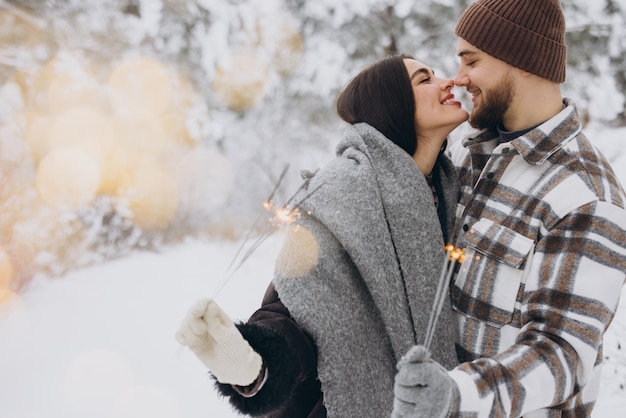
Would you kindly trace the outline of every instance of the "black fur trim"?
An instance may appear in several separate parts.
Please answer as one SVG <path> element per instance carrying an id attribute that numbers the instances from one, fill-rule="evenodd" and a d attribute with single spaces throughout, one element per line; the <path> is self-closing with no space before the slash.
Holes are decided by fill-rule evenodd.
<path id="1" fill-rule="evenodd" d="M 286 340 L 272 329 L 255 324 L 243 323 L 236 326 L 255 351 L 259 353 L 263 359 L 264 364 L 268 371 L 268 379 L 257 394 L 249 398 L 242 397 L 231 385 L 215 381 L 216 387 L 221 395 L 229 398 L 231 404 L 242 413 L 254 416 L 263 415 L 280 409 L 289 399 L 293 393 L 299 373 L 299 366 L 297 356 L 288 345 Z"/>

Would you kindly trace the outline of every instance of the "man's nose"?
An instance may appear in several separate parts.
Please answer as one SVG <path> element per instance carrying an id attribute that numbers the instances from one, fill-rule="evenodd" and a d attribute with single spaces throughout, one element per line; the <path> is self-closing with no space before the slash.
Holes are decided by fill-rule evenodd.
<path id="1" fill-rule="evenodd" d="M 454 84 L 458 86 L 465 86 L 469 84 L 469 78 L 466 73 L 459 69 L 454 79 Z"/>

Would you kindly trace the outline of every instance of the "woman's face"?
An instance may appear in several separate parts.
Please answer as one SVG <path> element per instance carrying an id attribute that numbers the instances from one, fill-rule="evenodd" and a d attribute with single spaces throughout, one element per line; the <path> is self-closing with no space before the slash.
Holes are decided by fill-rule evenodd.
<path id="1" fill-rule="evenodd" d="M 436 76 L 431 68 L 420 62 L 413 59 L 404 59 L 403 61 L 410 78 L 415 102 L 415 118 L 417 137 L 421 140 L 442 142 L 452 130 L 468 119 L 469 113 L 462 108 L 461 102 L 455 100 L 451 90 L 454 85 L 453 79 L 441 78 Z"/>

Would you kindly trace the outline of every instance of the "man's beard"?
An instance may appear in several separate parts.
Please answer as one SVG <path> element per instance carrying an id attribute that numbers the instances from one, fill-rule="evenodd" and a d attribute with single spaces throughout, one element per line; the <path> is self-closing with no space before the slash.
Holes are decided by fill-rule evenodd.
<path id="1" fill-rule="evenodd" d="M 487 95 L 481 93 L 483 101 L 478 107 L 475 107 L 470 115 L 469 122 L 472 127 L 479 129 L 494 129 L 502 124 L 504 116 L 510 105 L 513 99 L 513 83 L 510 74 L 506 74 L 496 85 L 487 91 Z"/>

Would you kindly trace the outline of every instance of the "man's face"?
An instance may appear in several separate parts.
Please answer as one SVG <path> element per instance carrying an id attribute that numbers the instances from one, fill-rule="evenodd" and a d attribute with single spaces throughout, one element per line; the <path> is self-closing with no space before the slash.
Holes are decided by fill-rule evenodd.
<path id="1" fill-rule="evenodd" d="M 499 125 L 504 125 L 505 116 L 511 105 L 514 95 L 514 85 L 512 77 L 512 66 L 500 60 L 489 55 L 459 37 L 457 49 L 457 53 L 461 60 L 458 72 L 454 81 L 456 85 L 465 87 L 468 93 L 472 95 L 472 101 L 474 105 L 469 121 L 472 126 L 479 129 L 494 128 Z"/>

